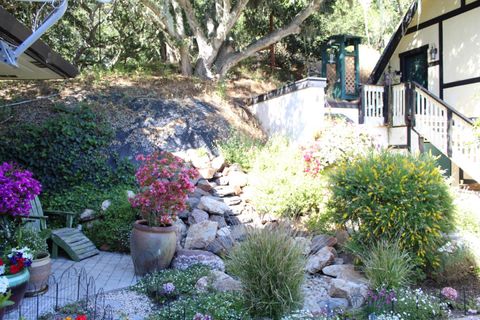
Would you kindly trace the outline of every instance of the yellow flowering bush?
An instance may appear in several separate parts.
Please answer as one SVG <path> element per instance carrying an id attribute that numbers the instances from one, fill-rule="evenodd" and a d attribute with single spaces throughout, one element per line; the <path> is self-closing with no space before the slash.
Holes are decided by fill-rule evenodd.
<path id="1" fill-rule="evenodd" d="M 352 240 L 358 245 L 368 247 L 380 240 L 397 241 L 402 249 L 411 253 L 416 264 L 425 269 L 429 267 L 438 267 L 439 263 L 438 248 L 444 244 L 443 234 L 451 230 L 453 223 L 453 209 L 452 198 L 441 172 L 432 156 L 424 155 L 401 154 L 387 150 L 360 157 L 351 162 L 340 164 L 329 176 L 331 196 L 327 204 L 333 222 L 346 228 L 352 235 Z"/>

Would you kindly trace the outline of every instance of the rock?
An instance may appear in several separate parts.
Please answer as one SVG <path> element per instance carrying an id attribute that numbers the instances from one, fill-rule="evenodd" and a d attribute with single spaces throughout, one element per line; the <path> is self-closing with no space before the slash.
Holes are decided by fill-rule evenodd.
<path id="1" fill-rule="evenodd" d="M 190 197 L 192 197 L 199 198 L 199 199 L 204 196 L 210 196 L 210 193 L 205 191 L 200 188 L 196 187 L 194 191 Z"/>
<path id="2" fill-rule="evenodd" d="M 213 195 L 220 197 L 224 197 L 232 195 L 235 195 L 235 190 L 233 187 L 229 186 L 218 186 L 214 188 L 213 189 Z"/>
<path id="3" fill-rule="evenodd" d="M 208 213 L 202 210 L 198 209 L 194 209 L 190 214 L 188 217 L 188 223 L 191 225 L 202 222 L 202 221 L 206 221 L 210 218 L 209 217 Z"/>
<path id="4" fill-rule="evenodd" d="M 229 227 L 227 226 L 228 227 L 223 227 L 218 229 L 217 232 L 217 237 L 223 237 L 221 236 L 231 237 L 231 232 Z"/>
<path id="5" fill-rule="evenodd" d="M 238 241 L 242 241 L 246 239 L 247 235 L 247 231 L 245 226 L 241 224 L 239 225 L 237 225 L 231 226 L 231 235 L 234 240 Z"/>
<path id="6" fill-rule="evenodd" d="M 368 287 L 367 285 L 357 283 L 342 279 L 332 279 L 328 292 L 331 297 L 338 298 L 343 298 L 348 299 L 350 305 L 354 308 L 358 308 L 362 306 L 366 300 L 367 297 Z"/>
<path id="7" fill-rule="evenodd" d="M 275 222 L 279 221 L 278 220 L 278 218 L 270 214 L 265 214 L 261 219 L 261 223 L 264 224 Z"/>
<path id="8" fill-rule="evenodd" d="M 255 194 L 256 192 L 254 188 L 249 186 L 246 186 L 242 188 L 242 194 L 240 195 L 243 201 L 247 202 L 251 202 L 255 197 Z"/>
<path id="9" fill-rule="evenodd" d="M 224 271 L 225 269 L 224 263 L 221 258 L 210 252 L 201 250 L 184 250 L 186 249 L 177 251 L 176 255 L 172 261 L 171 268 L 177 269 L 184 270 L 193 265 L 198 264 L 202 264 L 208 266 L 210 269 L 215 270 Z"/>
<path id="10" fill-rule="evenodd" d="M 228 176 L 222 176 L 218 178 L 214 181 L 218 184 L 217 185 L 221 186 L 225 186 L 229 184 L 229 181 Z"/>
<path id="11" fill-rule="evenodd" d="M 231 210 L 231 214 L 236 215 L 241 215 L 245 208 L 245 204 L 235 205 L 230 205 L 229 203 L 229 206 Z"/>
<path id="12" fill-rule="evenodd" d="M 347 231 L 342 229 L 340 229 L 336 231 L 335 237 L 337 240 L 337 244 L 343 247 L 348 240 L 349 239 L 349 235 Z"/>
<path id="13" fill-rule="evenodd" d="M 210 222 L 211 221 L 213 221 L 218 223 L 218 227 L 219 229 L 222 228 L 227 227 L 227 224 L 225 219 L 224 216 L 213 215 L 209 217 Z"/>
<path id="14" fill-rule="evenodd" d="M 196 186 L 202 190 L 208 192 L 210 192 L 213 188 L 212 184 L 208 181 L 204 179 L 200 179 L 197 183 Z"/>
<path id="15" fill-rule="evenodd" d="M 226 162 L 224 157 L 220 155 L 220 156 L 215 157 L 211 162 L 211 167 L 217 172 L 223 170 L 223 169 L 225 166 Z"/>
<path id="16" fill-rule="evenodd" d="M 186 220 L 188 219 L 191 213 L 191 212 L 187 210 L 184 210 L 178 213 L 178 218 Z"/>
<path id="17" fill-rule="evenodd" d="M 222 215 L 223 215 L 227 212 L 230 212 L 231 210 L 228 205 L 209 196 L 205 196 L 200 199 L 200 202 L 197 207 L 202 210 L 206 211 L 211 214 Z"/>
<path id="18" fill-rule="evenodd" d="M 85 209 L 80 215 L 80 220 L 83 221 L 87 221 L 95 219 L 95 211 L 91 209 Z"/>
<path id="19" fill-rule="evenodd" d="M 187 233 L 187 237 L 185 243 L 185 249 L 202 249 L 209 245 L 208 244 L 214 240 L 216 235 L 218 224 L 217 222 L 206 220 L 208 221 L 203 221 L 199 223 L 191 225 Z"/>
<path id="20" fill-rule="evenodd" d="M 348 264 L 344 265 L 332 265 L 324 267 L 321 271 L 326 275 L 331 276 L 336 278 L 351 281 L 357 283 L 367 284 L 368 280 L 362 275 L 354 269 L 354 265 Z"/>
<path id="21" fill-rule="evenodd" d="M 190 149 L 186 151 L 186 155 L 194 167 L 198 169 L 203 168 L 207 168 L 211 166 L 210 155 L 209 157 L 208 151 L 201 148 L 199 149 Z"/>
<path id="22" fill-rule="evenodd" d="M 241 165 L 237 163 L 234 163 L 228 167 L 228 170 L 226 174 L 224 171 L 224 175 L 227 176 L 231 173 L 229 172 L 243 172 L 243 169 Z"/>
<path id="23" fill-rule="evenodd" d="M 130 199 L 135 197 L 135 193 L 131 190 L 127 190 L 126 192 L 127 194 L 127 198 Z"/>
<path id="24" fill-rule="evenodd" d="M 212 179 L 214 175 L 216 172 L 216 170 L 210 167 L 208 168 L 202 168 L 198 169 L 198 171 L 200 175 L 203 179 L 208 179 L 206 180 Z"/>
<path id="25" fill-rule="evenodd" d="M 326 235 L 317 235 L 312 239 L 311 250 L 310 254 L 314 254 L 324 247 L 333 247 L 337 243 L 337 239 L 333 237 Z"/>
<path id="26" fill-rule="evenodd" d="M 106 211 L 111 205 L 112 204 L 111 200 L 106 200 L 102 202 L 101 207 L 102 211 Z"/>
<path id="27" fill-rule="evenodd" d="M 229 206 L 235 206 L 241 203 L 242 201 L 242 199 L 238 196 L 234 196 L 230 197 L 225 197 L 220 200 Z"/>
<path id="28" fill-rule="evenodd" d="M 304 255 L 308 255 L 310 253 L 311 239 L 310 239 L 303 237 L 295 237 L 294 240 L 302 249 L 302 251 Z"/>
<path id="29" fill-rule="evenodd" d="M 321 300 L 317 302 L 320 308 L 328 312 L 335 311 L 336 309 L 340 309 L 344 310 L 349 307 L 349 302 L 347 299 L 343 298 L 329 298 L 327 299 Z"/>
<path id="30" fill-rule="evenodd" d="M 228 226 L 231 226 L 238 225 L 242 224 L 238 217 L 230 214 L 225 214 L 225 220 Z"/>
<path id="31" fill-rule="evenodd" d="M 344 263 L 344 259 L 342 258 L 335 258 L 333 264 L 336 265 L 343 265 Z"/>
<path id="32" fill-rule="evenodd" d="M 240 281 L 234 279 L 230 276 L 220 271 L 215 270 L 208 276 L 203 277 L 198 280 L 195 286 L 196 289 L 201 292 L 207 292 L 210 288 L 216 291 L 223 292 L 229 292 L 242 291 L 242 286 Z"/>
<path id="33" fill-rule="evenodd" d="M 200 199 L 195 197 L 189 197 L 186 202 L 190 209 L 193 209 L 197 207 L 200 201 Z"/>
<path id="34" fill-rule="evenodd" d="M 328 295 L 328 289 L 330 285 L 331 278 L 323 276 L 315 276 L 307 274 L 304 282 L 302 285 L 302 293 L 304 297 L 304 302 L 303 309 L 309 311 L 313 313 L 320 313 L 323 311 L 317 301 L 324 300 L 330 298 Z"/>
<path id="35" fill-rule="evenodd" d="M 173 226 L 174 225 L 176 229 L 177 241 L 177 251 L 183 249 L 181 244 L 183 240 L 187 233 L 187 227 L 184 222 L 180 219 L 178 219 L 174 222 Z"/>
<path id="36" fill-rule="evenodd" d="M 229 183 L 230 186 L 235 187 L 241 187 L 239 188 L 246 186 L 248 183 L 248 175 L 241 171 L 233 171 L 231 169 L 228 175 Z"/>
<path id="37" fill-rule="evenodd" d="M 323 248 L 313 255 L 310 256 L 307 261 L 306 266 L 306 271 L 312 274 L 316 273 L 323 269 L 326 266 L 330 264 L 334 261 L 335 256 L 334 249 L 331 247 L 323 247 Z"/>
<path id="38" fill-rule="evenodd" d="M 231 236 L 219 236 L 209 244 L 206 248 L 206 250 L 218 255 L 223 255 L 227 254 L 234 245 L 234 241 Z"/>

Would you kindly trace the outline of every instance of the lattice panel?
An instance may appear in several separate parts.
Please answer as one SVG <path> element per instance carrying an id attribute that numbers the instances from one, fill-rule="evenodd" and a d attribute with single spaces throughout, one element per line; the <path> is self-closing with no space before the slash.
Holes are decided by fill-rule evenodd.
<path id="1" fill-rule="evenodd" d="M 355 57 L 353 56 L 346 56 L 345 59 L 345 90 L 347 94 L 352 94 L 352 95 L 356 93 L 355 78 Z"/>
<path id="2" fill-rule="evenodd" d="M 336 64 L 327 64 L 327 77 L 328 85 L 333 87 L 333 86 L 337 80 L 336 69 Z"/>

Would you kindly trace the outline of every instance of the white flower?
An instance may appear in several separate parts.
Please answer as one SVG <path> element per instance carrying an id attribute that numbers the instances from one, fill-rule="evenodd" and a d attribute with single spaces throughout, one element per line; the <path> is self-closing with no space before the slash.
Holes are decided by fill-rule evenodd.
<path id="1" fill-rule="evenodd" d="M 4 276 L 3 276 L 1 277 L 0 278 L 0 293 L 2 294 L 6 293 L 9 285 L 9 283 L 8 279 Z"/>
<path id="2" fill-rule="evenodd" d="M 0 275 L 3 275 L 5 272 L 5 265 L 1 265 L 3 266 L 0 266 Z"/>

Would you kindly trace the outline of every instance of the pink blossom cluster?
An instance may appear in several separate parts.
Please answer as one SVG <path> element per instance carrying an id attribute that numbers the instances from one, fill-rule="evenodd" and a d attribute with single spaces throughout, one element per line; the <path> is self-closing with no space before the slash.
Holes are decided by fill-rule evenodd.
<path id="1" fill-rule="evenodd" d="M 321 147 L 320 142 L 316 141 L 314 143 L 308 146 L 302 148 L 303 152 L 304 168 L 304 172 L 313 176 L 317 176 L 324 168 L 324 165 L 321 158 L 318 155 Z"/>
<path id="2" fill-rule="evenodd" d="M 458 292 L 454 288 L 448 287 L 444 287 L 441 291 L 441 293 L 445 298 L 453 301 L 457 299 L 458 297 Z"/>
<path id="3" fill-rule="evenodd" d="M 0 214 L 4 214 L 14 216 L 28 216 L 31 208 L 30 201 L 41 192 L 41 184 L 35 179 L 30 171 L 21 169 L 15 164 L 5 162 L 0 167 Z"/>
<path id="4" fill-rule="evenodd" d="M 194 191 L 194 185 L 192 180 L 197 178 L 198 172 L 196 169 L 186 166 L 185 161 L 169 152 L 159 151 L 146 156 L 142 155 L 137 156 L 137 160 L 142 162 L 136 173 L 136 179 L 140 186 L 142 191 L 130 200 L 132 207 L 139 208 L 144 219 L 148 221 L 150 225 L 161 226 L 167 226 L 172 225 L 176 218 L 176 214 L 186 209 L 186 201 L 188 198 L 188 194 Z"/>

